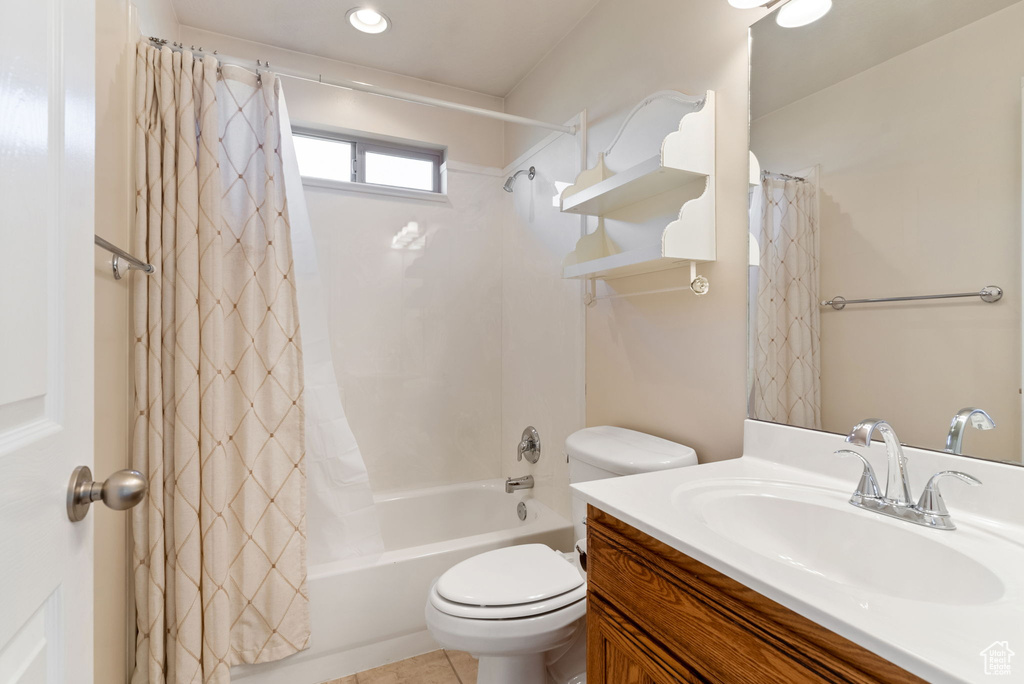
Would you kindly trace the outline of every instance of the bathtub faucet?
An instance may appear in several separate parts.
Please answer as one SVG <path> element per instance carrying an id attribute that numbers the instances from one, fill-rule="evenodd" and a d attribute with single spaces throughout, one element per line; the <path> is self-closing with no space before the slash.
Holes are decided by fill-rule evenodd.
<path id="1" fill-rule="evenodd" d="M 506 493 L 512 493 L 518 490 L 525 489 L 532 489 L 534 486 L 534 479 L 532 475 L 527 475 L 522 477 L 514 478 L 510 477 L 506 479 L 505 488 Z"/>

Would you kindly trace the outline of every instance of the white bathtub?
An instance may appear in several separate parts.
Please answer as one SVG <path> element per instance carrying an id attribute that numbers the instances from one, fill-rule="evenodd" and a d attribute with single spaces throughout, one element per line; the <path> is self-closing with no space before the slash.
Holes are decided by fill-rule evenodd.
<path id="1" fill-rule="evenodd" d="M 433 581 L 452 565 L 484 551 L 517 544 L 540 542 L 567 552 L 573 544 L 571 523 L 530 497 L 529 490 L 506 495 L 502 479 L 476 482 L 375 496 L 386 551 L 382 554 L 311 566 L 308 578 L 312 636 L 310 649 L 275 663 L 232 667 L 232 681 L 238 684 L 316 684 L 439 648 L 426 630 L 424 610 L 427 593 Z M 525 521 L 518 520 L 517 503 L 526 500 L 528 513 Z"/>

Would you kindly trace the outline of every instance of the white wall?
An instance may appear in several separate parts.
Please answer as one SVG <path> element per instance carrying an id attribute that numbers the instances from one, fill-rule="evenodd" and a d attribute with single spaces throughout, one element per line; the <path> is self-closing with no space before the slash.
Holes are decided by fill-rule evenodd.
<path id="1" fill-rule="evenodd" d="M 740 456 L 742 447 L 742 422 L 745 415 L 745 378 L 747 226 L 747 28 L 763 10 L 739 11 L 720 0 L 603 0 L 506 98 L 507 112 L 555 121 L 565 120 L 586 108 L 590 122 L 589 163 L 607 146 L 626 113 L 643 97 L 662 88 L 696 94 L 708 89 L 717 90 L 717 216 L 719 261 L 700 270 L 711 282 L 711 293 L 701 298 L 681 292 L 602 301 L 586 312 L 586 423 L 627 426 L 694 446 L 702 462 Z M 639 291 L 686 285 L 688 274 L 675 270 L 611 281 L 614 291 Z M 536 132 L 507 125 L 505 159 L 515 158 L 540 136 Z"/>
<path id="2" fill-rule="evenodd" d="M 178 39 L 181 28 L 173 5 L 172 0 L 131 0 L 130 4 L 136 7 L 138 15 L 138 30 L 142 36 L 163 38 L 169 40 Z M 123 7 L 124 0 L 120 0 Z"/>
<path id="3" fill-rule="evenodd" d="M 822 313 L 822 397 L 824 430 L 843 433 L 866 415 L 881 415 L 893 422 L 904 442 L 942 450 L 950 419 L 963 406 L 979 406 L 989 411 L 998 423 L 995 431 L 967 431 L 965 453 L 1004 460 L 1020 460 L 1021 256 L 1021 78 L 1024 74 L 1024 3 L 1019 3 L 756 120 L 752 127 L 752 147 L 765 169 L 792 173 L 817 164 L 821 167 L 821 292 L 823 296 L 880 297 L 911 293 L 970 291 L 992 284 L 1004 287 L 1006 298 L 994 306 L 967 299 L 911 306 L 856 307 Z"/>

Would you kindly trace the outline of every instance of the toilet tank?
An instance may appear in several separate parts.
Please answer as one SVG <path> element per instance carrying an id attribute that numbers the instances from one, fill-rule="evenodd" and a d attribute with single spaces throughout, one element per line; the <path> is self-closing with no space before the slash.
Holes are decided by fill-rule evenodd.
<path id="1" fill-rule="evenodd" d="M 580 430 L 572 434 L 566 439 L 565 446 L 569 464 L 569 480 L 572 484 L 589 481 L 695 465 L 698 461 L 695 451 L 690 447 L 640 432 L 612 426 L 599 426 Z M 577 539 L 585 538 L 586 505 L 574 496 L 572 502 L 573 528 Z"/>

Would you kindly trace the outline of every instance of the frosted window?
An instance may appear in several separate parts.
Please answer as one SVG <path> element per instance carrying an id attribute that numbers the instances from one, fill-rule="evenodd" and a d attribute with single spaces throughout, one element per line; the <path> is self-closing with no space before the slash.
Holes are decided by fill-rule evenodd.
<path id="1" fill-rule="evenodd" d="M 301 176 L 315 178 L 349 182 L 353 180 L 352 175 L 352 143 L 344 141 L 295 135 L 293 137 L 298 165 Z"/>
<path id="2" fill-rule="evenodd" d="M 365 182 L 373 184 L 385 185 L 427 191 L 435 191 L 434 182 L 436 172 L 436 161 L 397 156 L 367 151 L 365 155 Z"/>

